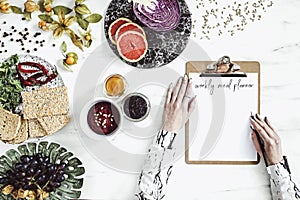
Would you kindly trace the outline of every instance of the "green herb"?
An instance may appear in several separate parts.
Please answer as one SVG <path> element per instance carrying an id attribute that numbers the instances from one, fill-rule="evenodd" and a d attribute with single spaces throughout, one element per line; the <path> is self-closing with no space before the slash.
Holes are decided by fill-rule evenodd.
<path id="1" fill-rule="evenodd" d="M 15 66 L 18 62 L 19 59 L 17 55 L 13 55 L 8 59 L 1 64 L 0 69 L 0 107 L 9 111 L 13 111 L 21 102 L 21 92 L 23 88 L 20 81 L 17 77 L 18 75 Z"/>

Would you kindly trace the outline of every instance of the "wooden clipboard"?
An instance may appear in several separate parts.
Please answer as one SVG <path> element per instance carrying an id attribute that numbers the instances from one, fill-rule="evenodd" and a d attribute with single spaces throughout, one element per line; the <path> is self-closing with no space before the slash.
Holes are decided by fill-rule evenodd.
<path id="1" fill-rule="evenodd" d="M 260 157 L 257 153 L 257 159 L 255 162 L 254 160 L 248 161 L 231 161 L 225 160 L 227 161 L 221 160 L 194 160 L 190 159 L 189 154 L 189 142 L 190 136 L 189 138 L 190 132 L 189 134 L 190 126 L 189 121 L 188 121 L 185 126 L 185 162 L 188 164 L 208 164 L 217 165 L 215 164 L 224 165 L 254 165 L 258 164 L 260 160 Z M 246 73 L 244 74 L 253 73 L 257 73 L 258 75 L 258 97 L 257 102 L 258 108 L 257 112 L 260 113 L 260 66 L 259 62 L 253 61 L 235 61 L 233 62 L 240 66 L 240 71 Z M 207 66 L 213 62 L 211 61 L 190 61 L 186 63 L 186 74 L 189 76 L 190 73 L 203 73 L 207 70 Z M 197 97 L 200 98 L 202 97 Z"/>

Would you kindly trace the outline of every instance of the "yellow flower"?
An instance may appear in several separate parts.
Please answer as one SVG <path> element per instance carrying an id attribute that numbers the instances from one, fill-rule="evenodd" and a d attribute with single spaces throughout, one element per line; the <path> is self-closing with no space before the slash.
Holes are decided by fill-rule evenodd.
<path id="1" fill-rule="evenodd" d="M 17 198 L 26 198 L 29 192 L 30 191 L 26 190 L 24 192 L 24 190 L 20 188 L 18 191 Z"/>
<path id="2" fill-rule="evenodd" d="M 35 191 L 30 190 L 29 192 L 28 190 L 28 193 L 26 197 L 25 196 L 26 200 L 35 200 L 36 199 L 36 195 Z"/>
<path id="3" fill-rule="evenodd" d="M 38 4 L 34 1 L 32 0 L 28 0 L 24 3 L 25 11 L 31 13 L 35 11 L 39 10 L 39 5 L 36 5 Z"/>
<path id="4" fill-rule="evenodd" d="M 2 193 L 5 195 L 8 195 L 12 193 L 14 189 L 15 188 L 11 185 L 7 185 L 2 189 Z"/>
<path id="5" fill-rule="evenodd" d="M 0 0 L 0 12 L 6 14 L 10 12 L 11 10 L 10 11 L 10 6 L 8 2 L 5 0 Z"/>

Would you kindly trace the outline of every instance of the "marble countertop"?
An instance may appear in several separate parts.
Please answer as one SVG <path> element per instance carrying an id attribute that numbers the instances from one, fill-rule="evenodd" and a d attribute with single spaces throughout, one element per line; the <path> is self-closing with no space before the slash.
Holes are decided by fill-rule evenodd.
<path id="1" fill-rule="evenodd" d="M 201 24 L 199 20 L 195 22 L 193 31 L 197 34 L 192 34 L 189 48 L 196 46 L 202 50 L 199 54 L 199 58 L 215 60 L 224 55 L 228 55 L 234 60 L 259 61 L 261 65 L 261 113 L 268 116 L 278 131 L 282 140 L 284 154 L 288 156 L 291 169 L 296 180 L 300 180 L 300 150 L 297 146 L 300 139 L 300 95 L 299 91 L 300 85 L 299 73 L 300 53 L 300 24 L 299 17 L 300 1 L 294 0 L 273 0 L 273 7 L 267 8 L 267 12 L 261 14 L 261 20 L 249 23 L 244 27 L 244 31 L 236 31 L 233 37 L 225 33 L 220 36 L 214 35 L 209 39 L 201 39 Z M 175 164 L 172 176 L 167 187 L 166 199 L 190 199 L 231 200 L 235 199 L 252 200 L 266 200 L 271 199 L 268 176 L 263 163 L 253 166 L 223 166 L 201 165 L 187 165 L 182 156 Z M 57 133 L 41 140 L 58 142 L 81 159 L 86 170 L 81 199 L 87 199 L 122 200 L 131 198 L 135 190 L 138 174 L 117 171 L 96 160 L 83 144 L 79 134 L 76 122 L 72 120 L 66 127 Z M 74 114 L 74 94 L 76 82 L 87 61 L 92 54 L 102 48 L 107 48 L 103 27 L 103 21 L 97 25 L 92 27 L 92 32 L 95 38 L 94 45 L 83 53 L 74 48 L 80 54 L 78 65 L 74 66 L 74 72 L 70 73 L 64 70 L 61 65 L 61 54 L 58 48 L 50 48 L 52 41 L 51 33 L 45 38 L 49 47 L 43 48 L 32 54 L 40 56 L 57 65 L 60 73 L 69 89 L 72 118 Z M 197 58 L 197 52 L 193 52 L 194 55 L 181 56 L 180 61 L 168 64 L 166 68 L 174 69 L 180 74 L 184 74 L 184 60 Z M 192 14 L 192 20 L 200 19 L 205 10 L 195 7 L 201 0 L 186 0 Z M 109 1 L 95 1 L 87 0 L 87 4 L 96 12 L 104 14 Z M 0 152 L 3 153 L 14 146 L 0 143 Z M 0 21 L 13 22 L 14 18 L 9 16 L 0 15 Z M 27 21 L 24 26 L 36 31 L 36 23 Z M 117 58 L 109 49 L 103 56 L 107 56 L 113 60 Z M 0 54 L 0 59 L 12 54 L 11 50 L 6 54 Z M 64 39 L 53 41 L 59 46 Z M 95 63 L 100 69 L 102 63 Z M 130 66 L 126 66 L 125 70 L 131 70 Z M 68 0 L 67 4 L 72 2 Z M 252 3 L 257 1 L 248 1 Z"/>

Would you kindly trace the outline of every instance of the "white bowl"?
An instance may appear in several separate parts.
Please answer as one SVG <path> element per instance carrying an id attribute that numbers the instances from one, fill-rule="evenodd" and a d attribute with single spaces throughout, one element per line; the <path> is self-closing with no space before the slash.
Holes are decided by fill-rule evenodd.
<path id="1" fill-rule="evenodd" d="M 104 138 L 102 137 L 109 136 L 110 136 L 116 133 L 121 128 L 122 124 L 122 112 L 119 106 L 113 101 L 107 98 L 103 97 L 98 97 L 86 103 L 82 110 L 80 114 L 80 125 L 85 134 L 90 138 L 96 140 L 100 140 Z M 89 111 L 95 104 L 99 103 L 100 102 L 106 102 L 110 103 L 113 107 L 115 107 L 117 111 L 119 116 L 119 120 L 118 127 L 116 128 L 111 132 L 107 134 L 102 133 L 104 134 L 97 133 L 93 130 L 92 129 L 89 124 L 87 119 Z"/>

